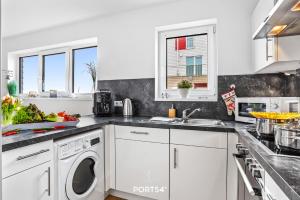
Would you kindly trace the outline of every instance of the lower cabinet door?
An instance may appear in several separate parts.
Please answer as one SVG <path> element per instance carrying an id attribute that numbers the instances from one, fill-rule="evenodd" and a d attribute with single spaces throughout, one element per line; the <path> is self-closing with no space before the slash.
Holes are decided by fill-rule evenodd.
<path id="1" fill-rule="evenodd" d="M 3 200 L 51 200 L 52 192 L 50 186 L 50 166 L 49 162 L 29 169 L 14 175 L 8 177 L 3 179 L 2 186 Z"/>
<path id="2" fill-rule="evenodd" d="M 136 141 L 120 139 L 116 139 L 116 189 L 120 191 L 160 200 L 169 200 L 169 144 L 165 144 L 148 142 Z"/>
<path id="3" fill-rule="evenodd" d="M 170 200 L 182 200 L 186 199 L 201 200 L 226 200 L 226 174 L 227 150 L 223 149 L 209 148 L 192 146 L 176 145 L 170 144 Z"/>

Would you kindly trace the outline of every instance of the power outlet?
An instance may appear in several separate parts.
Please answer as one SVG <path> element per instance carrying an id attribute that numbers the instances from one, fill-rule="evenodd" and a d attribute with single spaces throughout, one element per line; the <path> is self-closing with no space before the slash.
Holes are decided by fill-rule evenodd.
<path id="1" fill-rule="evenodd" d="M 121 101 L 114 101 L 114 106 L 117 107 L 122 107 L 123 106 L 123 102 Z"/>

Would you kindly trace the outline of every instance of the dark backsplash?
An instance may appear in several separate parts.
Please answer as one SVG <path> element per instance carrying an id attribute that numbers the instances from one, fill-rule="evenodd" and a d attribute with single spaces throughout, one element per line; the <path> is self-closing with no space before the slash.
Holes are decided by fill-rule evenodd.
<path id="1" fill-rule="evenodd" d="M 168 110 L 173 103 L 177 111 L 177 116 L 181 117 L 182 110 L 188 108 L 194 109 L 199 107 L 203 110 L 193 116 L 195 117 L 228 120 L 234 120 L 234 116 L 228 116 L 227 113 L 226 107 L 221 97 L 222 94 L 228 91 L 231 84 L 236 84 L 236 95 L 239 97 L 279 97 L 300 96 L 300 78 L 293 76 L 287 76 L 280 74 L 258 74 L 254 75 L 240 75 L 218 76 L 218 102 L 158 102 L 154 101 L 155 82 L 154 78 L 144 79 L 109 80 L 98 81 L 98 88 L 111 90 L 113 100 L 122 100 L 126 98 L 132 99 L 134 108 L 134 114 L 140 116 L 167 116 Z M 114 108 L 114 114 L 122 114 L 122 109 L 118 108 Z"/>

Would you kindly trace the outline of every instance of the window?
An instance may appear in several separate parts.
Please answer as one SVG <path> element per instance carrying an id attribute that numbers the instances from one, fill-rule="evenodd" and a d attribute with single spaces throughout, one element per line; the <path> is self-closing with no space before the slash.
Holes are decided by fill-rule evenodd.
<path id="1" fill-rule="evenodd" d="M 91 78 L 90 72 L 89 72 L 87 64 L 93 64 L 97 63 L 97 47 L 87 47 L 89 48 L 74 49 L 73 52 L 73 78 L 74 82 L 73 86 L 73 92 L 76 93 L 88 93 L 92 91 L 93 91 L 93 82 Z"/>
<path id="2" fill-rule="evenodd" d="M 173 25 L 165 26 L 156 28 L 156 92 L 155 90 L 156 100 L 160 101 L 167 100 L 181 100 L 178 90 L 177 85 L 181 80 L 187 80 L 191 82 L 193 87 L 187 100 L 196 100 L 194 101 L 208 100 L 217 101 L 217 83 L 216 40 L 216 26 L 217 20 L 212 19 L 210 20 L 206 20 Z"/>
<path id="3" fill-rule="evenodd" d="M 37 52 L 33 55 L 25 55 L 19 56 L 19 75 L 20 94 L 27 94 L 31 91 L 35 91 L 41 93 L 49 93 L 50 90 L 56 90 L 64 96 L 73 93 L 92 93 L 93 81 L 87 69 L 87 64 L 92 63 L 96 68 L 97 60 L 97 46 L 90 45 L 75 46 L 71 48 L 56 49 Z"/>
<path id="4" fill-rule="evenodd" d="M 58 53 L 60 54 L 47 55 L 43 56 L 43 83 L 44 83 L 43 87 L 43 91 L 55 90 L 60 91 L 66 91 L 66 57 L 65 53 Z"/>
<path id="5" fill-rule="evenodd" d="M 198 56 L 187 56 L 186 59 L 186 75 L 187 77 L 191 77 L 196 76 L 194 77 L 205 75 L 203 71 L 202 60 L 202 55 Z M 195 83 L 198 81 L 196 80 L 193 82 Z M 204 81 L 207 82 L 207 80 Z"/>
<path id="6" fill-rule="evenodd" d="M 20 65 L 20 73 L 19 86 L 20 93 L 27 93 L 30 91 L 38 91 L 38 77 L 39 61 L 38 56 L 29 56 L 27 57 L 22 57 L 19 59 Z"/>
<path id="7" fill-rule="evenodd" d="M 194 37 L 186 37 L 187 49 L 195 48 L 194 47 L 194 43 L 193 45 Z"/>

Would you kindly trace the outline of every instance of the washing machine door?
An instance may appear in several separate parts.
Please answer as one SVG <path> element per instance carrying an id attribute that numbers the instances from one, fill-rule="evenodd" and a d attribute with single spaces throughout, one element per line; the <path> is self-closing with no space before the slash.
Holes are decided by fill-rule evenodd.
<path id="1" fill-rule="evenodd" d="M 66 182 L 66 194 L 69 200 L 86 200 L 89 195 L 94 191 L 97 184 L 97 166 L 99 161 L 99 157 L 96 152 L 91 151 L 87 151 L 87 152 L 82 153 L 75 161 L 70 169 Z"/>

